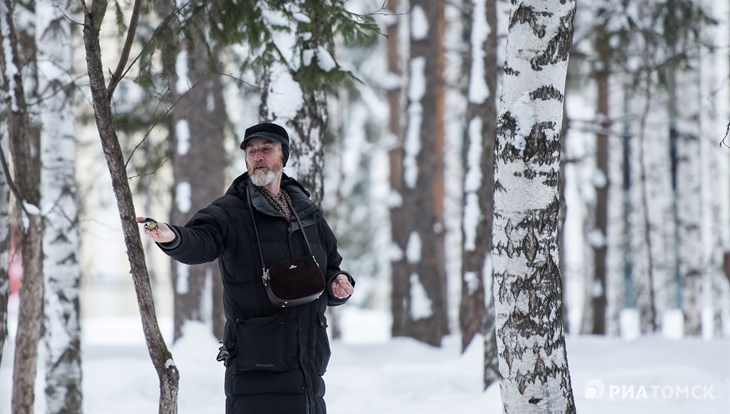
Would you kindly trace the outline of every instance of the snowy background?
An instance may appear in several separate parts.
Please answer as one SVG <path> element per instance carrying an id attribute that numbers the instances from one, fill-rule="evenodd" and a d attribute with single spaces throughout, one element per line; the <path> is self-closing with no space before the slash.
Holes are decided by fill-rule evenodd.
<path id="1" fill-rule="evenodd" d="M 389 337 L 390 322 L 387 314 L 345 305 L 341 314 L 344 338 L 332 343 L 333 355 L 326 375 L 328 412 L 335 414 L 395 413 L 402 414 L 457 413 L 500 413 L 501 405 L 498 385 L 482 391 L 482 346 L 479 337 L 463 355 L 459 351 L 460 339 L 456 336 L 447 337 L 442 348 L 434 348 L 406 338 L 393 339 Z M 591 336 L 568 336 L 567 347 L 576 406 L 579 413 L 600 414 L 651 414 L 728 414 L 730 410 L 730 342 L 726 339 L 707 340 L 699 338 L 671 339 L 659 336 L 645 336 L 632 340 Z M 98 414 L 156 413 L 159 396 L 157 378 L 146 349 L 140 319 L 133 317 L 85 318 L 83 328 L 84 412 Z M 185 336 L 170 349 L 181 374 L 179 404 L 179 414 L 219 414 L 224 412 L 223 366 L 215 361 L 218 345 L 204 325 L 188 325 Z M 14 352 L 12 341 L 7 341 L 0 371 L 0 413 L 9 413 L 12 371 L 9 362 Z M 44 413 L 43 389 L 40 380 L 37 387 L 36 413 Z M 172 322 L 161 318 L 160 324 L 169 344 Z M 38 378 L 43 378 L 42 363 Z M 14 320 L 9 326 L 14 333 Z"/>

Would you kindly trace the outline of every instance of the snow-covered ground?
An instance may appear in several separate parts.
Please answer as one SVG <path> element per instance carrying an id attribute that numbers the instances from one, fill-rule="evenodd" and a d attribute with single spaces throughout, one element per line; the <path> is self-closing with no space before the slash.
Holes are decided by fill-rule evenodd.
<path id="1" fill-rule="evenodd" d="M 341 314 L 343 339 L 333 342 L 333 356 L 326 376 L 328 411 L 334 414 L 387 413 L 410 414 L 447 413 L 500 413 L 501 407 L 498 385 L 483 391 L 481 384 L 482 346 L 476 341 L 463 355 L 459 351 L 459 337 L 449 336 L 440 350 L 405 338 L 389 338 L 389 320 L 385 313 L 361 310 L 353 306 L 345 306 Z M 593 336 L 573 336 L 568 338 L 567 346 L 576 404 L 579 413 L 598 414 L 683 414 L 687 413 L 730 414 L 730 340 L 670 339 L 657 336 L 641 337 L 631 341 Z M 95 414 L 157 413 L 158 386 L 156 375 L 146 350 L 140 322 L 133 318 L 85 318 L 83 328 L 84 412 Z M 181 374 L 179 409 L 180 414 L 223 414 L 223 366 L 215 361 L 218 345 L 204 326 L 191 326 L 183 339 L 171 348 Z M 0 413 L 10 413 L 12 343 L 6 343 L 0 368 Z M 36 412 L 43 413 L 42 383 L 38 381 Z M 160 321 L 162 328 L 170 326 L 170 320 Z"/>

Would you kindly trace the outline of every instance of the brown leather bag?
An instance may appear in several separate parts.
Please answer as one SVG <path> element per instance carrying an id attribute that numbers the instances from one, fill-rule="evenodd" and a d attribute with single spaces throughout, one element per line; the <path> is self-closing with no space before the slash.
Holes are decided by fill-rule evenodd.
<path id="1" fill-rule="evenodd" d="M 281 307 L 290 307 L 309 303 L 319 298 L 326 287 L 325 279 L 313 254 L 303 226 L 291 202 L 287 199 L 289 206 L 299 225 L 299 229 L 302 233 L 308 250 L 309 256 L 295 258 L 276 263 L 267 268 L 264 260 L 250 196 L 247 190 L 249 206 L 263 271 L 262 280 L 269 299 L 274 306 Z"/>

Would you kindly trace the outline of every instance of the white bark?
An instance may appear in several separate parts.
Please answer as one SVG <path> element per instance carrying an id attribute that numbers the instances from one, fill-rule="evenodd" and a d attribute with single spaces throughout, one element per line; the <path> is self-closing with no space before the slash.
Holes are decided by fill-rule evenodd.
<path id="1" fill-rule="evenodd" d="M 46 355 L 46 413 L 82 412 L 82 377 L 80 344 L 81 338 L 79 299 L 80 289 L 80 270 L 76 254 L 79 246 L 77 191 L 75 176 L 76 131 L 74 114 L 73 55 L 71 23 L 65 13 L 65 2 L 55 0 L 36 4 L 39 84 L 41 98 L 41 160 L 42 164 L 41 181 L 41 209 L 44 214 L 43 248 L 45 255 L 43 264 L 45 289 L 44 300 L 44 316 Z"/>
<path id="2" fill-rule="evenodd" d="M 565 82 L 576 2 L 559 0 L 540 1 L 513 1 L 507 45 L 505 72 L 500 102 L 495 168 L 494 223 L 493 229 L 496 321 L 502 399 L 505 413 L 575 413 L 565 345 L 562 312 L 562 293 L 558 253 L 559 159 Z"/>
<path id="3" fill-rule="evenodd" d="M 677 74 L 678 99 L 681 103 L 681 108 L 678 112 L 677 137 L 677 185 L 676 204 L 678 269 L 681 282 L 681 300 L 684 317 L 684 332 L 688 335 L 701 335 L 702 316 L 701 285 L 703 280 L 704 254 L 702 246 L 701 220 L 702 214 L 702 193 L 701 188 L 702 172 L 698 105 L 698 95 L 696 74 L 682 72 Z"/>

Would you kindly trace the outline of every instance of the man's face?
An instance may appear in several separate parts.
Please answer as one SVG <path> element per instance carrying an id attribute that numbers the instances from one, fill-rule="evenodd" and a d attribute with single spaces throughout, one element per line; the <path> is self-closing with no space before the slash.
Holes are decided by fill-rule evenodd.
<path id="1" fill-rule="evenodd" d="M 246 156 L 245 159 L 249 175 L 256 186 L 265 186 L 272 183 L 283 171 L 283 157 L 281 145 L 282 144 L 265 139 L 254 139 L 246 146 L 245 151 Z"/>

